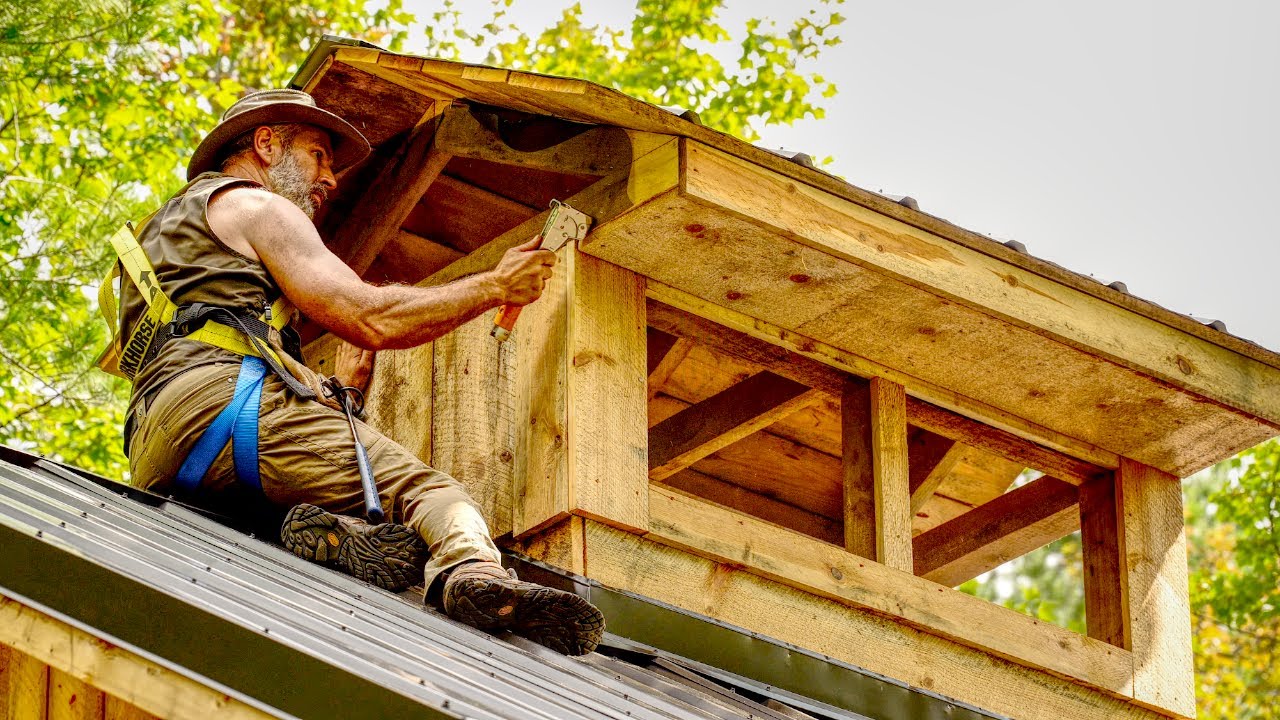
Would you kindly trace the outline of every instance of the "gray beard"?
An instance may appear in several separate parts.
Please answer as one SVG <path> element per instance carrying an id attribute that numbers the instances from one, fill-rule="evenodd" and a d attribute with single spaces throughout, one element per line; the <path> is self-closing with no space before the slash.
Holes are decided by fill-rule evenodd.
<path id="1" fill-rule="evenodd" d="M 267 178 L 271 185 L 270 190 L 292 202 L 310 218 L 314 218 L 318 207 L 311 195 L 316 192 L 323 198 L 327 198 L 327 189 L 319 183 L 308 183 L 305 172 L 296 156 L 291 152 L 286 152 L 281 160 L 267 169 Z"/>

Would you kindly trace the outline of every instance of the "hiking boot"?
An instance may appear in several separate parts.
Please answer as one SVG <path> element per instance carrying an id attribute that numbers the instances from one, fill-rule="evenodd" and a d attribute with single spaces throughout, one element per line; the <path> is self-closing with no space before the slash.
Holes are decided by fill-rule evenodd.
<path id="1" fill-rule="evenodd" d="M 498 563 L 487 561 L 472 561 L 454 568 L 445 581 L 442 594 L 444 612 L 451 618 L 483 630 L 507 630 L 566 655 L 582 655 L 592 652 L 600 642 L 604 629 L 604 617 L 598 609 L 578 595 L 518 580 L 514 570 L 507 571 Z"/>
<path id="2" fill-rule="evenodd" d="M 285 547 L 299 557 L 339 569 L 348 574 L 387 590 L 397 592 L 422 582 L 424 565 L 429 553 L 426 544 L 416 531 L 404 525 L 389 523 L 372 525 L 361 519 L 334 514 L 313 505 L 299 504 L 289 511 L 281 528 L 281 539 Z"/>

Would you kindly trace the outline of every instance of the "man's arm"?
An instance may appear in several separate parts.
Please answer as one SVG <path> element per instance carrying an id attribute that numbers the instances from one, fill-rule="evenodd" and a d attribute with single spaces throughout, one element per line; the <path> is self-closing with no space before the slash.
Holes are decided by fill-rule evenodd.
<path id="1" fill-rule="evenodd" d="M 311 220 L 287 199 L 264 190 L 240 188 L 221 193 L 209 207 L 209 224 L 223 242 L 242 252 L 249 248 L 277 281 L 287 298 L 309 317 L 339 337 L 359 347 L 374 350 L 411 347 L 433 340 L 492 308 L 504 304 L 523 305 L 537 300 L 556 260 L 556 254 L 537 248 L 538 238 L 506 252 L 494 269 L 436 287 L 374 286 L 363 282 L 352 269 L 326 248 Z"/>

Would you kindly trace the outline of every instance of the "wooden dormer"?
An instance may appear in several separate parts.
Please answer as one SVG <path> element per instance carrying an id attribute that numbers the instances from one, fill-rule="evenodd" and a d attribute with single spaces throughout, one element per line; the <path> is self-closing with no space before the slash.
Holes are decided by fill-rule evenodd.
<path id="1" fill-rule="evenodd" d="M 1001 715 L 1036 719 L 1193 717 L 1195 710 L 1180 479 L 1280 433 L 1280 355 L 803 165 L 589 82 L 407 56 L 326 41 L 294 82 L 365 132 L 377 148 L 370 161 L 345 173 L 336 203 L 319 224 L 334 249 L 369 281 L 434 285 L 490 268 L 504 250 L 537 234 L 553 197 L 591 215 L 597 224 L 585 241 L 565 248 L 544 297 L 524 310 L 512 340 L 500 345 L 490 337 L 492 312 L 423 347 L 380 354 L 369 394 L 370 421 L 425 460 L 468 484 L 501 544 L 608 585 L 703 614 Z M 1088 632 L 1080 635 L 960 592 L 954 586 L 1077 530 L 1082 534 Z M 323 337 L 307 346 L 310 363 L 328 370 L 333 344 Z"/>

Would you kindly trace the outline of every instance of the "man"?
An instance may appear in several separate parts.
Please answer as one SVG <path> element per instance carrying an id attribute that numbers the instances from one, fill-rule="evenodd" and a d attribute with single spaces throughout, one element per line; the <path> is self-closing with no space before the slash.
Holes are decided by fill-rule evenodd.
<path id="1" fill-rule="evenodd" d="M 271 319 L 263 310 L 280 296 L 341 339 L 365 350 L 411 347 L 429 341 L 502 304 L 524 305 L 537 300 L 557 258 L 537 245 L 537 239 L 507 252 L 494 269 L 434 288 L 368 285 L 326 248 L 310 218 L 336 187 L 335 174 L 369 153 L 367 140 L 343 119 L 316 107 L 310 95 L 288 89 L 251 94 L 232 106 L 194 154 L 187 170 L 190 183 L 137 232 L 162 291 L 178 306 L 193 308 L 199 303 L 231 309 L 237 317 Z M 279 334 L 269 330 L 262 336 L 285 366 L 263 380 L 257 430 L 256 487 L 249 491 L 234 442 L 218 449 L 209 470 L 198 474 L 200 500 L 225 511 L 261 496 L 278 508 L 293 506 L 282 535 L 295 552 L 390 586 L 406 564 L 421 558 L 419 536 L 431 553 L 423 574 L 428 602 L 440 605 L 449 616 L 483 629 L 509 629 L 569 655 L 591 652 L 604 630 L 600 612 L 578 596 L 519 581 L 505 571 L 480 512 L 456 480 L 433 469 L 372 428 L 358 422 L 387 517 L 404 522 L 413 532 L 392 524 L 373 526 L 334 513 L 358 514 L 364 503 L 350 428 L 345 414 L 306 395 L 320 384 L 314 375 L 289 357 Z M 172 492 L 201 437 L 237 394 L 243 356 L 188 337 L 177 326 L 137 373 L 125 434 L 134 484 L 161 493 Z M 132 284 L 122 283 L 121 321 L 123 338 L 137 327 L 148 306 Z M 339 353 L 337 375 L 348 382 L 368 372 L 367 355 L 350 350 Z"/>

